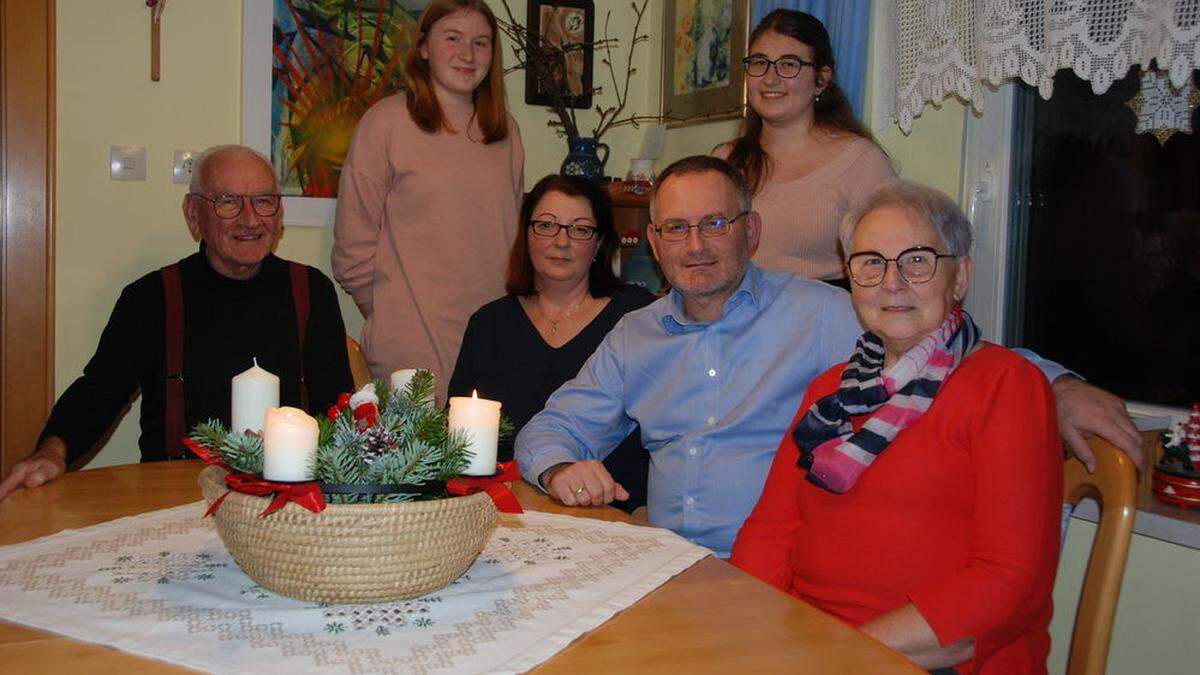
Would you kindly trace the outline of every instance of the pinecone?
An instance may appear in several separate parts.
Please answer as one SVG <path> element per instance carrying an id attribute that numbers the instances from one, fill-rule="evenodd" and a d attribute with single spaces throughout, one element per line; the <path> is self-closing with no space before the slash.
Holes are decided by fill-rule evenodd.
<path id="1" fill-rule="evenodd" d="M 372 426 L 363 433 L 363 443 L 362 458 L 369 465 L 384 455 L 394 452 L 398 449 L 398 440 L 396 435 L 377 426 Z"/>

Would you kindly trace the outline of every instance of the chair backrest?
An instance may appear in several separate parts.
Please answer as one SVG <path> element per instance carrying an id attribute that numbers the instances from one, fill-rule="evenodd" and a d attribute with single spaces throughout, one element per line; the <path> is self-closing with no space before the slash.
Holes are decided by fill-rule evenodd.
<path id="1" fill-rule="evenodd" d="M 363 351 L 358 342 L 348 335 L 346 337 L 346 345 L 352 376 L 356 390 L 364 386 L 372 381 L 371 374 Z"/>
<path id="2" fill-rule="evenodd" d="M 1079 460 L 1072 458 L 1064 465 L 1064 498 L 1067 503 L 1076 504 L 1084 497 L 1094 498 L 1100 504 L 1100 518 L 1093 543 L 1077 609 L 1067 669 L 1067 675 L 1104 675 L 1111 635 L 1137 508 L 1137 475 L 1133 463 L 1122 451 L 1100 438 L 1094 436 L 1089 443 L 1096 459 L 1096 472 L 1090 475 Z"/>

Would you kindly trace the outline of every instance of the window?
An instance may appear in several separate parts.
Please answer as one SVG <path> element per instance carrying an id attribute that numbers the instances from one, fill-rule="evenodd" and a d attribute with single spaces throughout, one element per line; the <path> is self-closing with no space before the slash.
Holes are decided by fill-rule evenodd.
<path id="1" fill-rule="evenodd" d="M 1007 342 L 1025 346 L 1084 373 L 1090 381 L 1127 399 L 1185 407 L 1200 399 L 1200 142 L 1195 134 L 1174 133 L 1163 147 L 1151 134 L 1134 134 L 1135 114 L 1126 104 L 1140 89 L 1140 71 L 1135 69 L 1101 96 L 1092 93 L 1090 84 L 1063 70 L 1056 76 L 1053 96 L 1048 102 L 1023 85 L 1018 86 L 1013 124 L 1013 198 L 1009 209 Z"/>

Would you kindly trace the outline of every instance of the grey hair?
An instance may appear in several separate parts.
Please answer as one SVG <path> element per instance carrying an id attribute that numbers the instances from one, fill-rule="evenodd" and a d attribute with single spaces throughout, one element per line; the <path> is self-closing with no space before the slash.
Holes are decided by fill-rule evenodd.
<path id="1" fill-rule="evenodd" d="M 709 172 L 721 173 L 730 181 L 738 195 L 740 211 L 751 211 L 752 193 L 748 182 L 744 174 L 730 163 L 720 158 L 707 155 L 694 155 L 673 162 L 657 176 L 651 195 L 650 204 L 651 217 L 653 221 L 657 194 L 665 182 L 670 177 Z M 736 214 L 726 214 L 731 217 Z"/>
<path id="2" fill-rule="evenodd" d="M 908 211 L 930 225 L 937 233 L 951 255 L 964 256 L 969 254 L 972 242 L 972 235 L 970 222 L 957 203 L 941 191 L 921 184 L 899 180 L 878 189 L 843 218 L 840 237 L 844 254 L 848 256 L 851 250 L 850 244 L 853 233 L 859 223 L 870 213 L 878 209 L 887 207 L 900 208 Z"/>
<path id="3" fill-rule="evenodd" d="M 244 154 L 255 157 L 264 163 L 270 170 L 277 190 L 279 185 L 279 179 L 278 174 L 272 162 L 262 153 L 250 147 L 234 144 L 222 144 L 209 147 L 205 150 L 194 160 L 189 185 L 189 193 L 203 193 L 203 179 L 208 163 L 219 156 L 232 153 Z"/>

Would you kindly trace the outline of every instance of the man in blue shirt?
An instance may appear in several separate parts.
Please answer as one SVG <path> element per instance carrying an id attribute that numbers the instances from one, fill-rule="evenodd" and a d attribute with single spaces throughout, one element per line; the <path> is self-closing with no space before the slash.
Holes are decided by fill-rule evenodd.
<path id="1" fill-rule="evenodd" d="M 761 270 L 750 261 L 760 240 L 761 219 L 752 209 L 747 181 L 724 160 L 701 156 L 679 160 L 661 173 L 652 202 L 648 239 L 672 288 L 668 296 L 622 318 L 575 378 L 559 389 L 516 438 L 516 454 L 523 476 L 566 505 L 599 505 L 628 497 L 599 462 L 638 424 L 651 458 L 647 507 L 651 524 L 671 529 L 725 558 L 742 523 L 756 503 L 775 451 L 809 383 L 819 374 L 849 357 L 862 330 L 845 292 L 822 282 Z M 1057 364 L 1042 361 L 1039 365 L 1056 384 L 1062 425 L 1100 433 L 1137 457 L 1137 434 L 1115 398 L 1066 374 Z"/>

